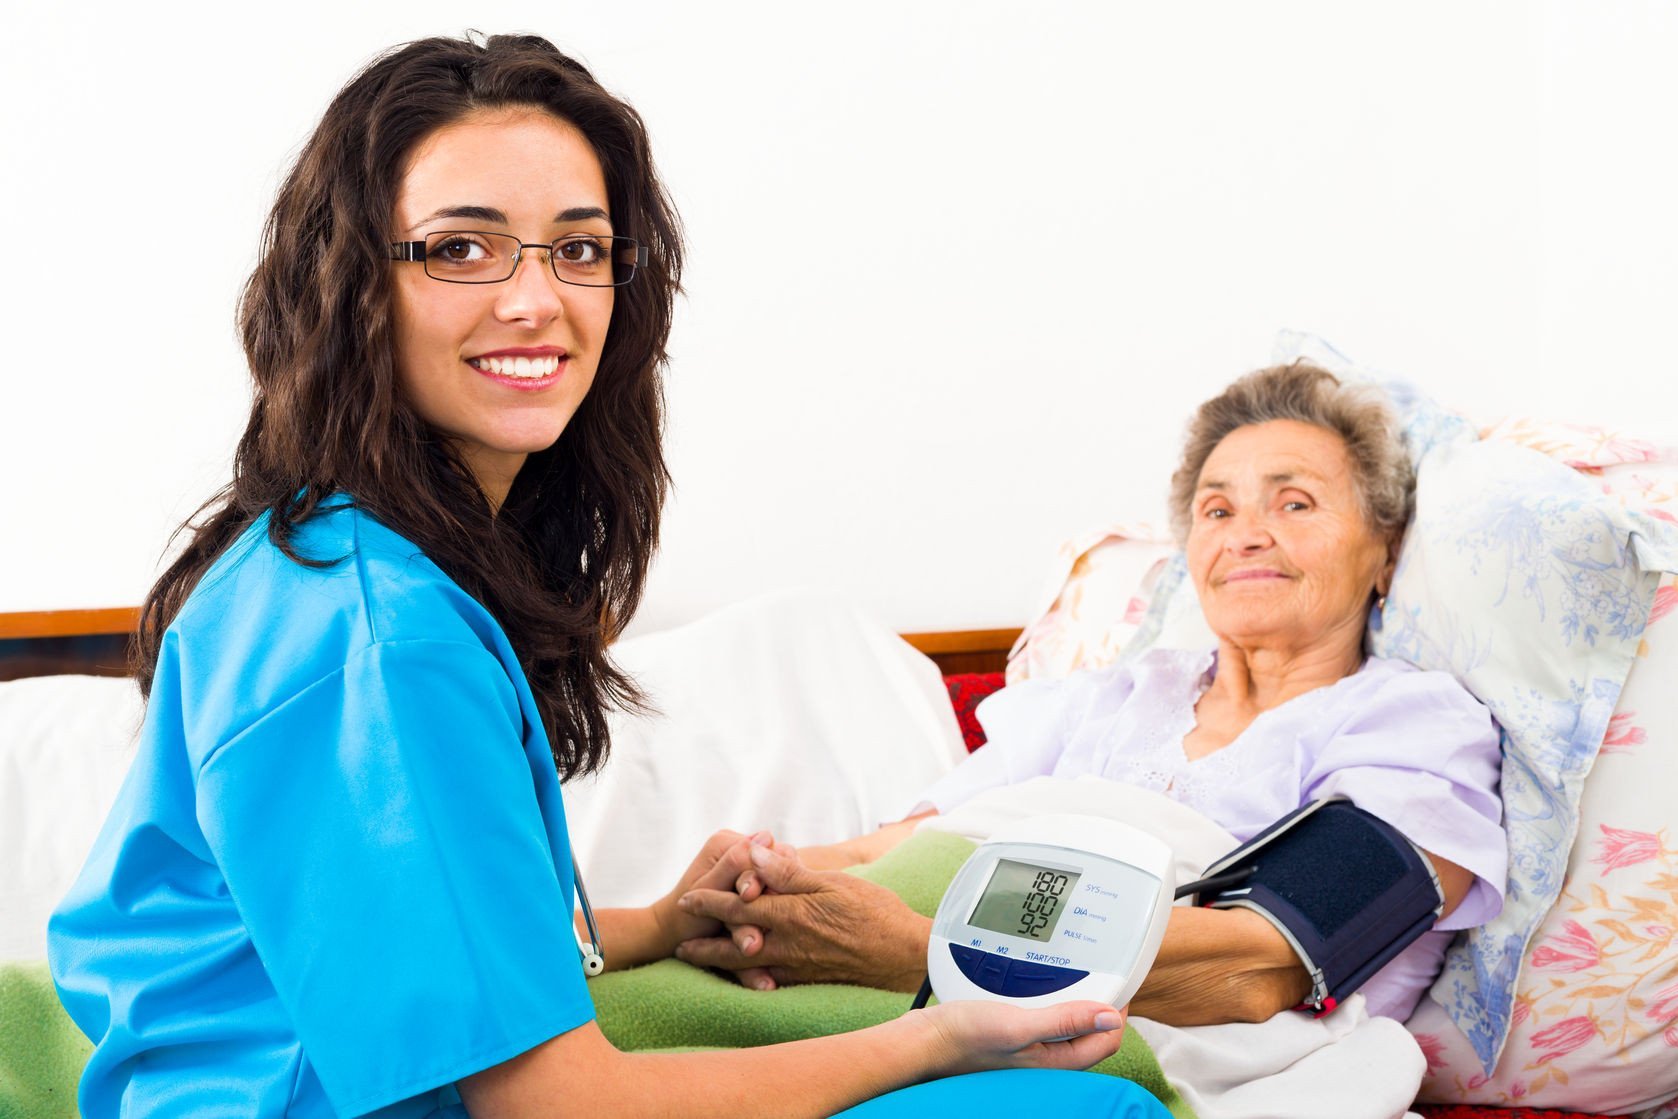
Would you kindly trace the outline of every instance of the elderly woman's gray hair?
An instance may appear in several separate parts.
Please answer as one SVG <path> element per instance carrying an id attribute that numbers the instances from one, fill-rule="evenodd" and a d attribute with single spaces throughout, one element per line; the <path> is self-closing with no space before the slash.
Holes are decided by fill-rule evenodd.
<path id="1" fill-rule="evenodd" d="M 1288 419 L 1316 426 L 1338 434 L 1346 447 L 1365 519 L 1374 531 L 1395 538 L 1401 534 L 1413 508 L 1415 479 L 1409 456 L 1395 418 L 1382 393 L 1374 387 L 1343 384 L 1330 372 L 1303 362 L 1257 370 L 1236 380 L 1224 392 L 1201 405 L 1190 422 L 1181 462 L 1171 480 L 1170 509 L 1172 528 L 1179 545 L 1186 541 L 1191 521 L 1191 507 L 1203 464 L 1223 438 L 1239 427 Z"/>

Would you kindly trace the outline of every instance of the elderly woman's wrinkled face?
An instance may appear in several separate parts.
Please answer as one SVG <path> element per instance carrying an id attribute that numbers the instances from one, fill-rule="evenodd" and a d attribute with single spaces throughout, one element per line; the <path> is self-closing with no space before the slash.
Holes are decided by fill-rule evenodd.
<path id="1" fill-rule="evenodd" d="M 1393 568 L 1390 542 L 1366 522 L 1345 444 L 1335 432 L 1297 421 L 1273 421 L 1235 429 L 1216 446 L 1203 466 L 1193 500 L 1186 554 L 1205 615 L 1215 634 L 1242 645 L 1266 646 L 1294 653 L 1337 650 L 1361 639 L 1372 592 L 1384 593 Z"/>

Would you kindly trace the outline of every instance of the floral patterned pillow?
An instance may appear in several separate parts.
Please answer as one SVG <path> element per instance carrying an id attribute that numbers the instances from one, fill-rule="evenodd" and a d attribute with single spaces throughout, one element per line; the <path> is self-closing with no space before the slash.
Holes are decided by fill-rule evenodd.
<path id="1" fill-rule="evenodd" d="M 1578 801 L 1639 646 L 1661 573 L 1678 570 L 1678 532 L 1666 541 L 1664 527 L 1600 494 L 1590 479 L 1526 448 L 1498 440 L 1436 447 L 1419 463 L 1417 504 L 1385 610 L 1369 633 L 1372 652 L 1451 673 L 1492 710 L 1503 731 L 1502 793 L 1510 854 L 1510 883 L 1502 913 L 1452 948 L 1431 993 L 1468 1037 L 1485 1070 L 1493 1068 L 1513 1019 L 1515 983 L 1528 945 L 1559 893 L 1578 823 Z"/>
<path id="2" fill-rule="evenodd" d="M 1594 480 L 1510 443 L 1446 441 L 1435 443 L 1419 465 L 1418 504 L 1384 611 L 1369 633 L 1372 652 L 1451 672 L 1494 712 L 1504 732 L 1503 793 L 1510 847 L 1510 885 L 1502 914 L 1454 945 L 1431 993 L 1474 1053 L 1476 1073 L 1489 1075 L 1517 1014 L 1516 986 L 1524 955 L 1558 896 L 1579 822 L 1579 798 L 1638 650 L 1661 572 L 1678 570 L 1678 534 L 1670 524 L 1600 493 Z M 1150 647 L 1185 647 L 1210 640 L 1180 553 L 1154 575 L 1153 598 L 1117 659 L 1127 659 Z"/>
<path id="3" fill-rule="evenodd" d="M 1471 1042 L 1483 1076 L 1491 1074 L 1517 1013 L 1515 989 L 1528 949 L 1559 892 L 1578 826 L 1579 799 L 1640 642 L 1660 573 L 1678 569 L 1678 519 L 1650 475 L 1661 468 L 1664 453 L 1647 442 L 1580 425 L 1514 418 L 1483 432 L 1403 382 L 1362 368 L 1319 338 L 1285 330 L 1277 336 L 1272 361 L 1309 360 L 1348 380 L 1380 384 L 1392 396 L 1418 469 L 1418 506 L 1386 609 L 1369 639 L 1372 651 L 1451 671 L 1490 707 L 1505 731 L 1503 787 L 1511 860 L 1509 895 L 1501 915 L 1453 947 L 1432 995 Z"/>
<path id="4" fill-rule="evenodd" d="M 1167 532 L 1144 523 L 1116 523 L 1088 531 L 1061 543 L 1036 619 L 1023 630 L 1009 656 L 1006 678 L 1009 685 L 1028 678 L 1057 678 L 1083 667 L 1110 664 L 1133 639 L 1145 613 L 1162 566 L 1175 549 Z"/>
<path id="5" fill-rule="evenodd" d="M 1669 759 L 1678 745 L 1678 695 L 1670 687 L 1678 672 L 1630 671 L 1647 648 L 1643 628 L 1672 609 L 1677 592 L 1659 573 L 1678 569 L 1678 456 L 1641 441 L 1587 427 L 1510 420 L 1484 432 L 1405 385 L 1364 372 L 1317 338 L 1284 331 L 1272 356 L 1279 363 L 1305 357 L 1348 379 L 1381 382 L 1393 396 L 1428 490 L 1373 646 L 1375 651 L 1451 670 L 1492 707 L 1505 727 L 1512 862 L 1510 902 L 1497 922 L 1458 945 L 1415 1022 L 1430 1057 L 1432 1099 L 1503 1104 L 1537 1096 L 1552 1106 L 1601 1107 L 1603 1079 L 1617 1062 L 1634 1107 L 1678 1090 L 1678 1026 L 1678 914 L 1650 918 L 1642 927 L 1603 913 L 1649 939 L 1636 950 L 1649 958 L 1641 987 L 1580 967 L 1577 983 L 1555 985 L 1563 958 L 1589 959 L 1584 939 L 1566 923 L 1580 864 L 1606 871 L 1658 867 L 1668 890 L 1678 887 L 1665 838 L 1678 832 L 1678 808 L 1647 828 L 1582 810 L 1580 797 L 1601 745 L 1599 774 L 1611 772 L 1637 738 L 1666 745 Z M 1016 659 L 1009 681 L 1125 659 L 1149 647 L 1203 644 L 1210 640 L 1179 554 L 1150 569 L 1146 591 L 1084 589 L 1069 602 L 1126 603 L 1125 616 L 1084 616 L 1083 631 L 1102 635 L 1049 664 Z M 1653 1045 L 1663 1050 L 1665 1080 L 1628 1071 Z M 1568 1091 L 1581 1062 L 1596 1062 L 1582 1092 Z M 1641 791 L 1678 789 L 1670 773 L 1641 784 Z M 1611 780 L 1584 805 L 1618 803 Z M 1601 948 L 1599 962 L 1632 953 L 1630 942 Z M 1595 1000 L 1585 1014 L 1567 1013 L 1580 997 Z M 1623 905 L 1643 914 L 1656 894 Z M 1645 699 L 1621 689 L 1640 679 Z M 1593 936 L 1617 935 L 1618 925 L 1601 925 Z M 1030 629 L 1017 652 L 1031 649 Z M 1642 990 L 1661 975 L 1666 985 Z"/>
<path id="6" fill-rule="evenodd" d="M 1516 982 L 1507 1042 L 1495 1067 L 1488 1073 L 1470 1042 L 1435 1003 L 1425 1001 L 1408 1024 L 1427 1054 L 1429 1069 L 1423 1100 L 1542 1107 L 1585 1107 L 1604 1112 L 1678 1116 L 1678 1084 L 1678 824 L 1678 693 L 1678 584 L 1668 575 L 1656 589 L 1648 621 L 1579 803 L 1579 825 L 1556 902 L 1536 929 Z M 1524 420 L 1505 421 L 1485 433 L 1488 440 L 1514 442 L 1570 465 L 1601 493 L 1639 514 L 1652 537 L 1678 522 L 1678 453 L 1599 429 Z"/>

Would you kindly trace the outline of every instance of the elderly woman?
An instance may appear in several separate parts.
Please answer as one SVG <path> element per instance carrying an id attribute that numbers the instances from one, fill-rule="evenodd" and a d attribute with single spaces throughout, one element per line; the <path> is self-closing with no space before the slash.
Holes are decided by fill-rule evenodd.
<path id="1" fill-rule="evenodd" d="M 1244 842 L 1287 813 L 1312 799 L 1340 794 L 1399 829 L 1429 857 L 1446 894 L 1443 918 L 1363 987 L 1371 1013 L 1405 1019 L 1435 975 L 1452 931 L 1483 923 L 1500 909 L 1507 857 L 1500 823 L 1498 734 L 1487 712 L 1451 676 L 1364 654 L 1364 631 L 1372 609 L 1382 607 L 1412 503 L 1413 474 L 1390 414 L 1380 399 L 1305 364 L 1250 373 L 1200 407 L 1171 488 L 1172 522 L 1218 647 L 1203 651 L 1153 650 L 1122 666 L 1013 686 L 988 699 L 978 711 L 990 741 L 924 794 L 930 810 L 858 839 L 799 855 L 742 843 L 724 860 L 742 871 L 735 891 L 697 888 L 679 903 L 691 913 L 723 920 L 733 935 L 686 942 L 677 954 L 690 962 L 734 969 L 753 987 L 831 979 L 913 991 L 924 973 L 929 923 L 885 891 L 832 869 L 877 858 L 932 812 L 951 810 L 980 792 L 1033 777 L 1095 775 L 1151 789 L 1196 809 Z M 1249 911 L 1177 908 L 1152 973 L 1131 1004 L 1136 1013 L 1178 1025 L 1261 1019 L 1298 1004 L 1310 988 L 1304 968 L 1273 925 Z"/>

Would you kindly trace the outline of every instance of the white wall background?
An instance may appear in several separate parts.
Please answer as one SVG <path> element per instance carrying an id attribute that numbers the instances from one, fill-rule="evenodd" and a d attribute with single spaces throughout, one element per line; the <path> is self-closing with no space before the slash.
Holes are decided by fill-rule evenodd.
<path id="1" fill-rule="evenodd" d="M 46 4 L 12 21 L 0 86 L 0 210 L 10 221 L 0 312 L 12 353 L 0 385 L 0 611 L 135 604 L 149 585 L 169 531 L 222 481 L 249 398 L 231 316 L 277 179 L 336 87 L 381 47 L 425 34 L 524 29 L 548 35 L 641 109 L 690 234 L 691 264 L 669 382 L 675 497 L 640 629 L 674 623 L 761 589 L 805 583 L 840 590 L 903 630 L 1021 624 L 1058 539 L 1107 519 L 1157 516 L 1181 426 L 1195 403 L 1267 357 L 1277 327 L 1304 328 L 1486 420 L 1518 412 L 1602 423 L 1678 444 L 1674 311 L 1678 304 L 1677 6 L 1665 0 L 1432 0 L 1400 6 L 1325 2 L 1081 3 L 860 2 L 841 5 L 294 0 L 286 5 Z"/>

